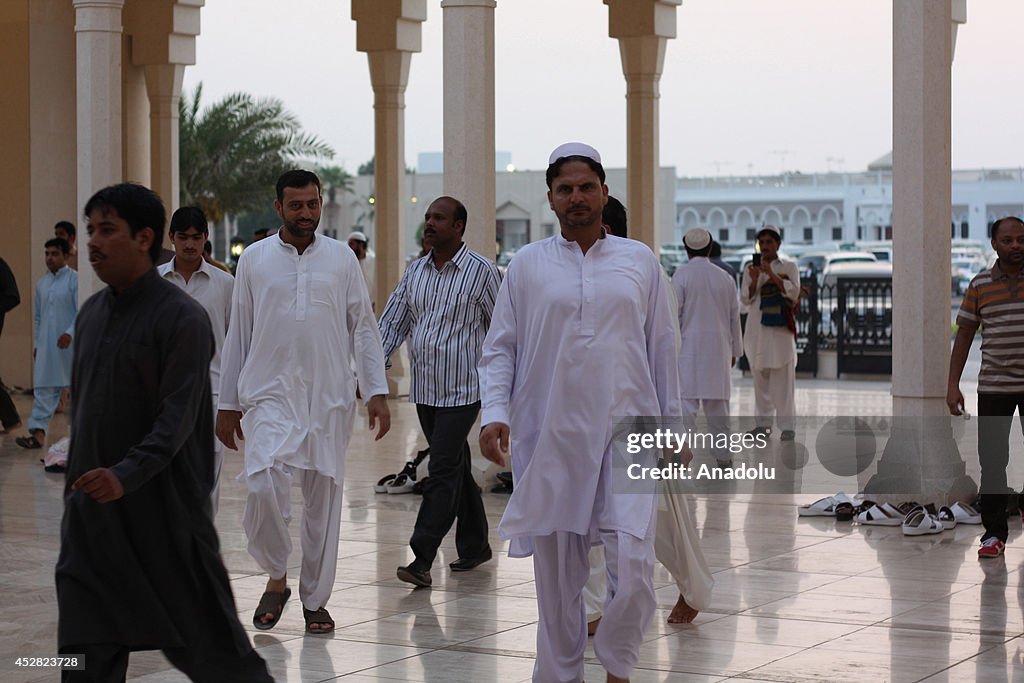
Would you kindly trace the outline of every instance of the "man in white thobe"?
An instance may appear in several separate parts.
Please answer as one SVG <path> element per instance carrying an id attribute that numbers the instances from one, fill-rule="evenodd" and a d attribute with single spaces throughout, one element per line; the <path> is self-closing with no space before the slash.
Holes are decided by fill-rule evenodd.
<path id="1" fill-rule="evenodd" d="M 220 360 L 229 321 L 234 279 L 228 272 L 223 271 L 207 262 L 204 257 L 204 248 L 209 236 L 208 222 L 202 209 L 191 206 L 178 208 L 171 217 L 169 233 L 176 254 L 170 261 L 157 267 L 158 274 L 186 292 L 204 308 L 210 320 L 215 342 L 215 350 L 210 365 L 210 376 L 214 411 L 218 407 L 220 380 Z M 223 460 L 223 444 L 218 440 L 214 441 L 214 484 L 211 493 L 212 515 L 216 516 L 219 505 L 219 481 Z"/>
<path id="2" fill-rule="evenodd" d="M 710 259 L 713 241 L 710 233 L 701 227 L 687 231 L 683 241 L 689 262 L 675 271 L 671 281 L 677 304 L 681 342 L 679 358 L 680 388 L 683 415 L 688 427 L 694 427 L 694 419 L 702 409 L 710 428 L 716 434 L 728 432 L 729 401 L 731 394 L 731 369 L 742 354 L 742 344 L 737 293 L 734 280 Z M 699 539 L 684 500 L 666 500 L 666 514 L 660 515 L 656 543 L 656 555 L 676 581 L 680 596 L 668 619 L 669 623 L 689 623 L 708 606 L 713 579 L 699 546 Z M 728 448 L 714 452 L 720 467 L 732 466 Z"/>
<path id="3" fill-rule="evenodd" d="M 34 357 L 33 378 L 33 407 L 28 423 L 29 436 L 16 438 L 16 443 L 25 448 L 40 448 L 45 445 L 50 422 L 59 405 L 62 392 L 71 385 L 72 340 L 78 307 L 78 284 L 77 273 L 65 264 L 71 249 L 69 243 L 62 238 L 53 238 L 44 243 L 46 272 L 35 287 L 33 353 Z"/>
<path id="4" fill-rule="evenodd" d="M 740 290 L 741 302 L 749 308 L 743 343 L 753 377 L 757 426 L 751 433 L 770 435 L 774 417 L 782 431 L 781 440 L 792 440 L 795 436 L 795 373 L 797 358 L 792 308 L 796 305 L 800 290 L 799 270 L 795 262 L 779 257 L 778 252 L 782 239 L 780 230 L 772 225 L 766 225 L 756 235 L 761 257 L 760 265 L 749 265 L 743 275 Z"/>
<path id="5" fill-rule="evenodd" d="M 560 223 L 560 234 L 523 247 L 512 261 L 499 293 L 480 364 L 482 411 L 481 449 L 486 458 L 503 466 L 510 439 L 515 487 L 498 530 L 510 542 L 510 557 L 533 556 L 539 615 L 534 682 L 581 682 L 588 629 L 581 591 L 589 575 L 588 550 L 596 543 L 604 544 L 607 566 L 608 601 L 593 646 L 611 681 L 626 680 L 637 661 L 639 646 L 656 608 L 653 584 L 655 495 L 619 495 L 612 491 L 613 416 L 679 416 L 678 339 L 669 286 L 653 253 L 643 243 L 606 235 L 600 220 L 608 192 L 598 152 L 585 144 L 569 142 L 552 152 L 547 173 L 548 200 Z"/>
<path id="6" fill-rule="evenodd" d="M 284 173 L 277 182 L 275 208 L 283 224 L 278 234 L 247 247 L 238 262 L 228 335 L 223 350 L 217 436 L 230 448 L 235 448 L 235 436 L 246 439 L 244 477 L 249 491 L 243 518 L 251 555 L 270 577 L 253 619 L 254 626 L 265 630 L 275 625 L 291 592 L 287 585 L 291 485 L 301 486 L 304 503 L 301 530 L 301 563 L 299 590 L 307 633 L 331 632 L 335 624 L 325 606 L 333 588 L 336 569 L 345 456 L 357 409 L 356 380 L 351 370 L 352 360 L 367 406 L 371 431 L 379 423 L 376 439 L 381 439 L 391 426 L 381 340 L 355 254 L 344 243 L 316 234 L 322 203 L 319 178 L 307 171 L 295 170 Z"/>

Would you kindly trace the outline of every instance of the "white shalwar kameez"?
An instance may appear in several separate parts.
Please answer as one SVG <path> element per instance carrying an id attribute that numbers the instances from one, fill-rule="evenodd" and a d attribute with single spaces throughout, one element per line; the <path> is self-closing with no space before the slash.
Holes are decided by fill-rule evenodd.
<path id="1" fill-rule="evenodd" d="M 221 361 L 220 410 L 241 410 L 245 449 L 245 472 L 249 493 L 243 518 L 251 554 L 273 580 L 285 576 L 291 544 L 287 526 L 290 520 L 289 487 L 293 483 L 302 487 L 304 507 L 301 537 L 302 558 L 299 591 L 305 609 L 315 610 L 324 606 L 334 586 L 345 457 L 356 414 L 356 379 L 350 369 L 353 357 L 364 400 L 387 391 L 381 342 L 358 260 L 348 245 L 318 234 L 301 255 L 278 235 L 257 242 L 244 251 L 238 263 L 229 329 Z"/>
<path id="2" fill-rule="evenodd" d="M 744 270 L 740 288 L 741 302 L 749 308 L 743 343 L 754 383 L 755 404 L 758 426 L 771 427 L 773 413 L 781 430 L 793 430 L 795 426 L 795 373 L 797 358 L 795 336 L 788 327 L 765 326 L 761 324 L 761 289 L 768 280 L 767 274 L 760 274 L 754 296 L 749 296 L 750 277 L 748 271 Z M 783 295 L 791 304 L 797 301 L 800 289 L 799 271 L 796 263 L 779 257 L 771 262 L 771 268 L 783 281 Z"/>
<path id="3" fill-rule="evenodd" d="M 637 661 L 639 645 L 656 607 L 652 581 L 655 507 L 654 495 L 616 494 L 611 490 L 613 416 L 679 416 L 678 335 L 668 282 L 652 252 L 640 242 L 608 236 L 595 242 L 585 256 L 578 244 L 557 236 L 524 246 L 513 259 L 498 296 L 480 364 L 483 425 L 496 422 L 511 426 L 511 454 L 515 488 L 499 527 L 501 537 L 510 540 L 510 557 L 533 556 L 540 618 L 534 680 L 549 683 L 583 680 L 583 654 L 587 641 L 585 607 L 580 593 L 589 573 L 588 550 L 599 541 L 604 545 L 608 571 L 608 598 L 602 623 L 595 638 L 595 652 L 608 672 L 626 678 Z"/>
<path id="4" fill-rule="evenodd" d="M 175 270 L 176 257 L 157 267 L 158 274 L 173 283 L 202 305 L 210 320 L 215 343 L 215 352 L 210 364 L 210 377 L 213 403 L 215 414 L 218 408 L 219 400 L 221 353 L 229 324 L 234 279 L 232 275 L 201 260 L 198 268 L 187 282 L 182 275 Z M 214 485 L 211 495 L 212 510 L 215 518 L 219 507 L 219 491 L 220 475 L 222 470 L 224 446 L 218 439 L 214 439 Z"/>

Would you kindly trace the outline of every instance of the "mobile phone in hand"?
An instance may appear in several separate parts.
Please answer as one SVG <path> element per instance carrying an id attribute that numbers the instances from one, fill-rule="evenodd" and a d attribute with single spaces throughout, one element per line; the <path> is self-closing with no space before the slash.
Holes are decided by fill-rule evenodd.
<path id="1" fill-rule="evenodd" d="M 761 253 L 754 253 L 752 261 L 753 266 L 757 267 L 761 267 Z"/>

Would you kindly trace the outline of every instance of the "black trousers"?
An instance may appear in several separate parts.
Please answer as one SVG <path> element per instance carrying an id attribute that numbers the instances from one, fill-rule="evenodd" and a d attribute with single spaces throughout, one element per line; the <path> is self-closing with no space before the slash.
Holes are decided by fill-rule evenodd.
<path id="1" fill-rule="evenodd" d="M 456 534 L 456 546 L 460 558 L 475 558 L 484 554 L 488 548 L 488 526 L 480 490 L 472 476 L 468 435 L 479 412 L 480 402 L 471 405 L 446 408 L 417 404 L 417 414 L 430 448 L 428 467 L 429 478 L 423 483 L 423 498 L 410 542 L 418 566 L 428 568 L 432 565 L 441 542 L 457 519 Z"/>
<path id="2" fill-rule="evenodd" d="M 216 648 L 201 644 L 189 647 L 162 650 L 170 662 L 192 680 L 198 683 L 274 683 L 263 659 L 253 649 L 243 656 L 235 652 L 233 646 Z M 114 644 L 94 644 L 81 646 L 69 646 L 60 648 L 61 654 L 84 654 L 86 670 L 62 670 L 62 683 L 123 683 L 126 679 L 130 650 L 126 647 Z"/>
<path id="3" fill-rule="evenodd" d="M 12 427 L 20 422 L 20 418 L 12 399 L 0 381 L 0 423 L 5 430 Z"/>
<path id="4" fill-rule="evenodd" d="M 1008 535 L 1008 527 L 1006 514 L 1007 498 L 1007 481 L 1006 472 L 1009 456 L 1009 438 L 1015 410 L 1019 411 L 1019 420 L 1024 433 L 1024 394 L 978 393 L 979 432 L 978 443 L 981 471 L 981 513 L 985 531 L 982 541 L 994 536 L 1005 543 Z"/>

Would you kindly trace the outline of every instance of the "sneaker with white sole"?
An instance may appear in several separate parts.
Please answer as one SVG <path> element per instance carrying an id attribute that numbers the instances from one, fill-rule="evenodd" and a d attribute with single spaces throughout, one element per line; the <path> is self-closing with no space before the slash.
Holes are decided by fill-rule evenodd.
<path id="1" fill-rule="evenodd" d="M 979 558 L 993 558 L 1001 556 L 1003 553 L 1006 545 L 996 537 L 991 537 L 982 541 L 981 546 L 978 551 Z"/>

